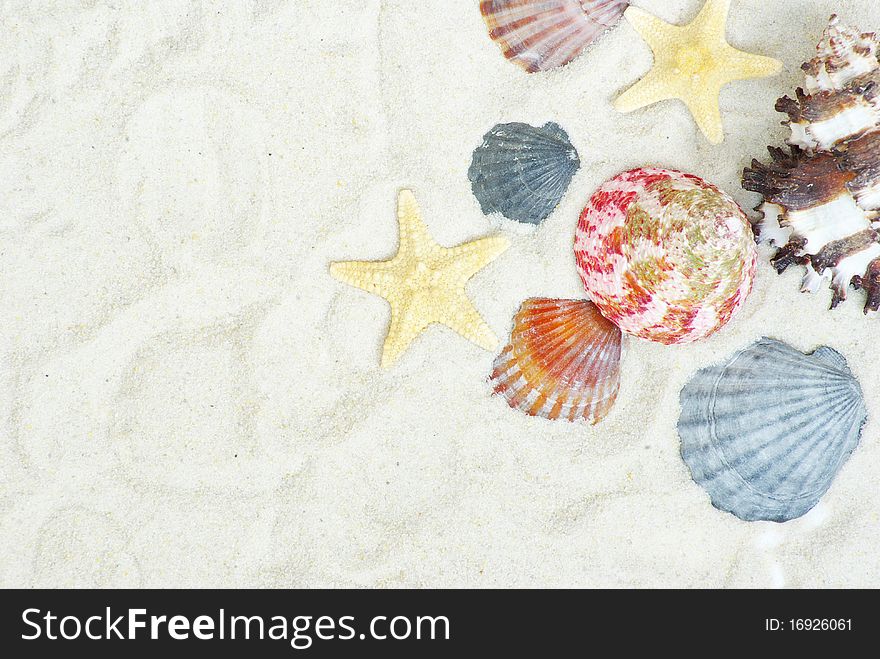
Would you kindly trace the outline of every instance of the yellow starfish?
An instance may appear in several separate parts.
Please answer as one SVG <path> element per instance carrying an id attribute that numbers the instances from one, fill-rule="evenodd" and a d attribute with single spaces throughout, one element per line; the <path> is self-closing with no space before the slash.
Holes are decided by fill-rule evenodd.
<path id="1" fill-rule="evenodd" d="M 501 236 L 486 237 L 451 248 L 444 248 L 433 240 L 421 218 L 418 205 L 411 190 L 401 190 L 398 199 L 398 214 L 400 242 L 397 254 L 391 260 L 378 262 L 337 262 L 330 265 L 330 273 L 339 280 L 383 297 L 390 303 L 392 315 L 388 334 L 384 344 L 381 362 L 383 368 L 390 367 L 422 331 L 432 323 L 442 323 L 487 350 L 495 350 L 499 341 L 465 294 L 465 283 L 477 272 L 507 249 L 509 241 Z"/>
<path id="2" fill-rule="evenodd" d="M 680 99 L 685 103 L 702 131 L 711 143 L 718 144 L 724 140 L 724 135 L 718 96 L 722 88 L 730 82 L 773 75 L 782 70 L 782 63 L 774 59 L 740 51 L 729 45 L 726 40 L 726 24 L 731 0 L 709 0 L 691 24 L 683 26 L 669 24 L 638 8 L 629 7 L 624 15 L 650 46 L 655 56 L 655 66 L 646 76 L 618 98 L 614 106 L 621 112 L 629 112 L 666 99 Z"/>

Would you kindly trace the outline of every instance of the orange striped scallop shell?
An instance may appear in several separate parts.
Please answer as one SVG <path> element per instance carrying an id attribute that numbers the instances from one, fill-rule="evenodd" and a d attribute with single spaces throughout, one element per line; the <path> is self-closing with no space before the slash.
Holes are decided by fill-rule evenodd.
<path id="1" fill-rule="evenodd" d="M 620 330 L 601 315 L 595 305 L 585 300 L 561 300 L 534 298 L 525 301 L 515 316 L 510 342 L 496 359 L 490 380 L 496 394 L 504 396 L 510 406 L 532 416 L 573 421 L 582 418 L 595 424 L 606 416 L 615 402 L 619 388 L 622 336 Z"/>

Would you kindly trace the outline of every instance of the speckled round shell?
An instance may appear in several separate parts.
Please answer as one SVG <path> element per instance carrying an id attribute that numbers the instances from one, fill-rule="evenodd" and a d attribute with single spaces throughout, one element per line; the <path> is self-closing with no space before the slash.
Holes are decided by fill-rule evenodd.
<path id="1" fill-rule="evenodd" d="M 707 491 L 714 506 L 747 521 L 763 520 L 781 522 L 799 517 L 813 508 L 831 485 L 836 474 L 858 444 L 867 413 L 860 386 L 840 354 L 825 346 L 808 356 L 781 342 L 766 337 L 719 365 L 700 370 L 681 391 L 681 414 L 678 424 L 682 456 L 696 482 Z"/>
<path id="2" fill-rule="evenodd" d="M 727 323 L 751 291 L 756 267 L 756 250 L 750 224 L 740 207 L 726 194 L 696 176 L 666 169 L 646 168 L 624 172 L 601 186 L 582 212 L 575 239 L 575 254 L 580 275 L 588 294 L 604 316 L 624 331 L 637 337 L 666 344 L 688 343 L 707 337 Z"/>
<path id="3" fill-rule="evenodd" d="M 629 4 L 628 0 L 482 0 L 480 7 L 491 37 L 501 48 L 504 55 L 530 73 L 549 70 L 566 65 L 578 56 L 591 43 L 619 21 Z"/>
<path id="4" fill-rule="evenodd" d="M 550 122 L 539 128 L 523 123 L 498 124 L 484 135 L 482 144 L 474 151 L 469 173 L 472 189 L 485 215 L 498 212 L 509 219 L 528 224 L 538 224 L 548 217 L 558 205 L 580 165 L 580 160 L 566 133 L 558 124 Z"/>

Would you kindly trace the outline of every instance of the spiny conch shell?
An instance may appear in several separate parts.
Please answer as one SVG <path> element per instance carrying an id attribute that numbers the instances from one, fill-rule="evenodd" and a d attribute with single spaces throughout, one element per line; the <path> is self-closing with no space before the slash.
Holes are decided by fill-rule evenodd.
<path id="1" fill-rule="evenodd" d="M 492 39 L 498 43 L 506 57 L 516 63 L 530 73 L 545 71 L 564 66 L 577 57 L 591 43 L 618 22 L 629 4 L 628 0 L 483 0 L 479 5 Z"/>
<path id="2" fill-rule="evenodd" d="M 509 343 L 495 360 L 491 381 L 495 393 L 504 396 L 510 406 L 532 416 L 573 421 L 580 418 L 596 423 L 605 417 L 615 402 L 619 387 L 619 369 L 621 353 L 621 334 L 618 328 L 601 316 L 593 304 L 583 300 L 560 300 L 534 298 L 525 301 L 514 318 L 514 325 Z"/>
<path id="3" fill-rule="evenodd" d="M 877 55 L 880 43 L 873 33 L 864 34 L 840 24 L 834 15 L 818 47 L 818 56 L 803 66 L 807 89 L 797 89 L 796 100 L 784 96 L 777 104 L 777 110 L 788 113 L 791 130 L 790 153 L 770 147 L 772 161 L 768 166 L 756 160 L 743 173 L 743 188 L 761 194 L 765 199 L 756 209 L 763 215 L 756 226 L 759 242 L 766 242 L 778 248 L 771 261 L 779 273 L 795 262 L 807 267 L 801 290 L 816 293 L 824 280 L 830 280 L 833 291 L 832 309 L 846 299 L 848 286 L 867 289 L 866 313 L 880 310 L 880 234 L 876 231 L 880 210 L 880 62 Z"/>
<path id="4" fill-rule="evenodd" d="M 725 193 L 694 175 L 658 168 L 644 168 L 622 173 L 601 186 L 582 213 L 575 238 L 575 254 L 580 275 L 589 296 L 604 316 L 626 333 L 665 344 L 687 343 L 708 337 L 726 324 L 751 291 L 756 269 L 756 251 L 749 221 L 740 207 Z"/>
<path id="5" fill-rule="evenodd" d="M 747 521 L 760 520 L 782 522 L 800 517 L 815 506 L 831 485 L 834 477 L 858 444 L 867 413 L 860 387 L 840 353 L 823 346 L 809 356 L 779 341 L 764 338 L 720 365 L 700 370 L 683 388 L 680 398 L 682 411 L 678 424 L 682 457 L 690 469 L 693 479 L 707 491 L 714 506 Z"/>
<path id="6" fill-rule="evenodd" d="M 469 174 L 473 192 L 480 203 L 484 215 L 499 212 L 508 219 L 530 224 L 538 224 L 548 217 L 559 204 L 580 164 L 577 152 L 570 142 L 567 133 L 558 125 L 552 122 L 538 128 L 522 123 L 498 124 L 484 136 L 482 144 L 474 152 Z"/>

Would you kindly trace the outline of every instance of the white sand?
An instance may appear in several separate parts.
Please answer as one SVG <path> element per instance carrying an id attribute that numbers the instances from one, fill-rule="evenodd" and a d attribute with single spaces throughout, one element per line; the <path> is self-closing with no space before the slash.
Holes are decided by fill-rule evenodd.
<path id="1" fill-rule="evenodd" d="M 863 318 L 860 293 L 834 313 L 826 311 L 831 292 L 800 296 L 796 269 L 779 278 L 763 258 L 755 293 L 735 320 L 713 339 L 680 349 L 629 341 L 620 402 L 600 427 L 529 419 L 492 397 L 485 382 L 493 357 L 445 328 L 430 328 L 389 373 L 376 366 L 390 313 L 383 300 L 330 279 L 329 260 L 386 258 L 396 248 L 395 194 L 403 185 L 414 188 L 434 237 L 453 245 L 501 228 L 515 244 L 471 282 L 468 291 L 499 337 L 506 337 L 514 310 L 529 295 L 582 297 L 570 247 L 578 213 L 599 182 L 628 167 L 655 163 L 701 174 L 750 207 L 757 199 L 739 188 L 741 168 L 785 137 L 772 103 L 801 83 L 800 70 L 832 11 L 867 30 L 880 28 L 880 6 L 872 0 L 735 0 L 729 32 L 732 44 L 785 61 L 783 76 L 729 86 L 721 97 L 728 140 L 718 148 L 704 141 L 681 103 L 668 102 L 622 117 L 609 102 L 650 68 L 651 52 L 625 23 L 564 71 L 529 77 L 505 60 L 487 35 L 475 0 L 257 0 L 234 2 L 171 0 L 137 3 L 22 0 L 5 4 L 0 26 L 0 217 L 2 255 L 0 528 L 1 586 L 880 586 L 880 382 L 876 354 L 880 319 Z M 825 343 L 843 352 L 861 380 L 872 415 L 860 445 L 816 510 L 791 524 L 745 523 L 713 508 L 680 459 L 676 429 L 679 389 L 693 372 L 764 335 L 779 338 L 807 351 Z M 482 216 L 466 176 L 471 152 L 492 124 L 517 120 L 538 124 L 555 119 L 570 133 L 584 163 L 559 209 L 534 233 Z M 694 16 L 702 0 L 639 0 L 637 4 L 672 22 Z"/>

